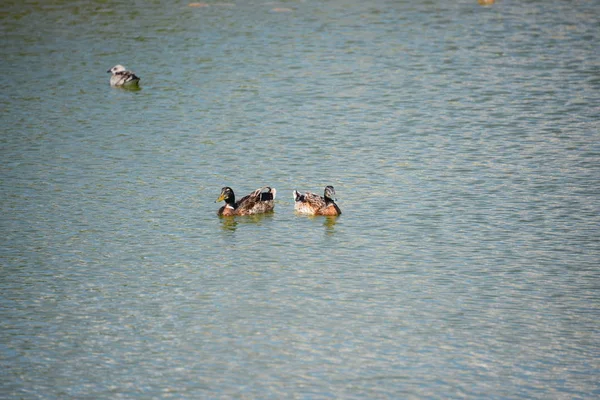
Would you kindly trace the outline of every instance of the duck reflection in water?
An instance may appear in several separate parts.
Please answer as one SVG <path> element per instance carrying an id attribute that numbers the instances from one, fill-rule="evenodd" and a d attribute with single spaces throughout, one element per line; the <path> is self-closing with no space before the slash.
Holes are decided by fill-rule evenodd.
<path id="1" fill-rule="evenodd" d="M 337 216 L 326 216 L 324 219 L 323 225 L 325 228 L 325 234 L 329 235 L 333 235 L 335 232 L 334 227 L 337 221 Z"/>
<path id="2" fill-rule="evenodd" d="M 244 216 L 243 218 L 236 218 L 233 216 L 221 216 L 221 228 L 225 231 L 232 232 L 236 232 L 237 228 L 246 224 L 255 225 L 261 225 L 265 219 L 269 219 L 273 217 L 273 213 L 267 213 L 265 214 L 256 214 Z"/>
<path id="3" fill-rule="evenodd" d="M 235 218 L 227 217 L 223 218 L 221 218 L 221 226 L 224 231 L 229 231 L 234 232 L 237 228 L 238 223 Z"/>

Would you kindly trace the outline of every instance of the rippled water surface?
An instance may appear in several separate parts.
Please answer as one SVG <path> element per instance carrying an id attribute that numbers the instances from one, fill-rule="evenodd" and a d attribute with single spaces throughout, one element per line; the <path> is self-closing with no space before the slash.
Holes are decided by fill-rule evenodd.
<path id="1" fill-rule="evenodd" d="M 540 398 L 596 398 L 600 396 L 600 51 L 600 1 L 499 1 L 486 8 L 474 1 L 244 1 L 195 3 L 171 1 L 79 1 L 4 2 L 0 7 L 1 206 L 0 279 L 0 397 L 5 398 Z M 240 197 L 265 184 L 278 189 L 275 213 L 255 217 L 217 218 L 215 201 L 222 186 L 231 186 Z M 292 190 L 321 192 L 326 184 L 335 186 L 343 215 L 338 218 L 308 217 L 293 214 Z M 109 87 L 107 69 L 120 62 L 141 76 L 141 91 L 127 91 Z"/>

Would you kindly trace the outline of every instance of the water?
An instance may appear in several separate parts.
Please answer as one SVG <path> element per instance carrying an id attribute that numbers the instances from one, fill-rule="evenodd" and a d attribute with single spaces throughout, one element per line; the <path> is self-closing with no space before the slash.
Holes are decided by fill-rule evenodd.
<path id="1" fill-rule="evenodd" d="M 599 278 L 600 174 L 600 38 L 598 1 L 499 2 L 483 8 L 474 1 L 378 1 L 224 2 L 191 8 L 187 2 L 5 2 L 1 7 L 1 163 L 0 398 L 594 398 L 600 396 Z M 220 187 L 228 185 L 240 196 L 266 184 L 278 189 L 275 214 L 223 220 L 215 215 Z M 321 192 L 327 183 L 336 187 L 343 215 L 336 219 L 306 217 L 293 214 L 292 190 Z M 109 88 L 107 69 L 120 62 L 142 78 L 140 92 Z"/>

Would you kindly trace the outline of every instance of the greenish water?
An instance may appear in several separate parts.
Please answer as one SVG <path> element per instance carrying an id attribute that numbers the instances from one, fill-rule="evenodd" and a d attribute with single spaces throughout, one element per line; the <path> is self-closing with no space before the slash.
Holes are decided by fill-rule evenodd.
<path id="1" fill-rule="evenodd" d="M 0 195 L 2 239 L 0 243 L 0 398 L 597 398 L 600 394 L 600 267 L 600 105 L 599 1 L 499 2 L 483 8 L 474 1 L 372 1 L 209 2 L 207 7 L 190 7 L 187 2 L 43 1 L 0 5 L 1 53 L 0 104 L 2 115 Z M 217 218 L 215 201 L 222 186 L 231 186 L 240 197 L 266 184 L 278 189 L 274 214 L 233 220 Z M 335 186 L 343 215 L 336 219 L 304 217 L 293 213 L 292 190 L 321 192 L 327 184 Z M 140 92 L 110 88 L 106 70 L 120 62 L 142 78 Z"/>

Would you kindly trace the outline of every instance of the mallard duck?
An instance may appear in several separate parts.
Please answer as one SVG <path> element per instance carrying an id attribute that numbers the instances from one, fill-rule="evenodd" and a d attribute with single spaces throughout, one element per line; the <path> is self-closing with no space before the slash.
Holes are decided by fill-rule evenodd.
<path id="1" fill-rule="evenodd" d="M 295 190 L 294 191 L 295 211 L 306 214 L 315 215 L 335 216 L 341 214 L 341 209 L 335 204 L 335 191 L 333 186 L 326 186 L 324 192 L 324 196 L 322 197 L 316 194 L 308 192 L 301 194 Z"/>
<path id="2" fill-rule="evenodd" d="M 139 84 L 140 78 L 136 76 L 133 72 L 126 70 L 126 68 L 121 65 L 116 65 L 107 71 L 107 73 L 112 73 L 110 80 L 110 85 L 114 87 L 137 88 Z"/>
<path id="3" fill-rule="evenodd" d="M 229 187 L 223 187 L 220 196 L 215 202 L 225 201 L 225 205 L 219 209 L 217 214 L 225 216 L 240 215 L 248 215 L 264 213 L 273 211 L 274 207 L 274 200 L 276 196 L 276 189 L 268 187 L 257 188 L 255 191 L 236 202 L 233 190 Z"/>

